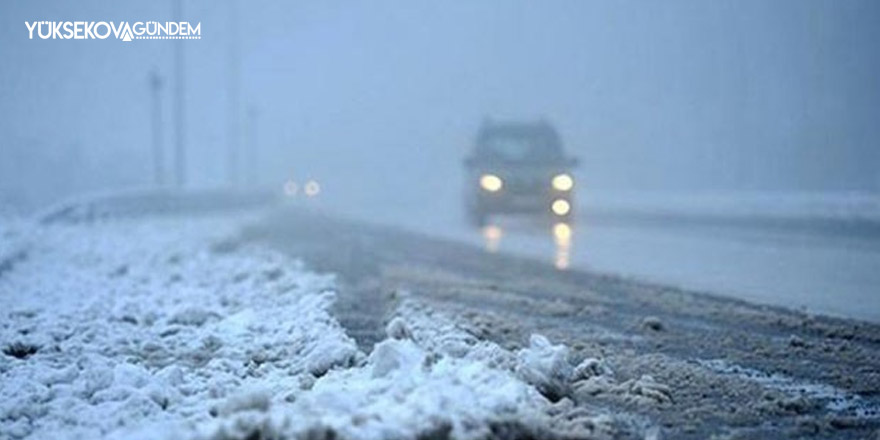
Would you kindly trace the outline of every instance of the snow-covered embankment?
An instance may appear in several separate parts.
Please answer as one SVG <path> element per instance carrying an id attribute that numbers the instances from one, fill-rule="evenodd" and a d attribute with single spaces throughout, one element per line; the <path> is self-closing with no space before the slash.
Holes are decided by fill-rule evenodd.
<path id="1" fill-rule="evenodd" d="M 389 338 L 379 343 L 369 355 L 362 352 L 328 311 L 334 299 L 334 277 L 308 271 L 299 263 L 262 248 L 242 247 L 233 238 L 237 221 L 211 219 L 189 220 L 169 218 L 44 226 L 35 235 L 27 258 L 0 276 L 0 438 L 249 438 L 256 433 L 269 438 L 292 438 L 323 433 L 348 438 L 411 438 L 428 433 L 449 434 L 457 438 L 478 438 L 500 429 L 527 430 L 536 434 L 552 429 L 601 437 L 612 432 L 616 422 L 612 417 L 571 413 L 571 405 L 550 403 L 554 395 L 569 393 L 573 385 L 604 384 L 602 368 L 592 359 L 576 368 L 567 363 L 567 349 L 535 335 L 531 346 L 514 353 L 464 333 L 447 319 L 405 300 L 388 327 Z"/>

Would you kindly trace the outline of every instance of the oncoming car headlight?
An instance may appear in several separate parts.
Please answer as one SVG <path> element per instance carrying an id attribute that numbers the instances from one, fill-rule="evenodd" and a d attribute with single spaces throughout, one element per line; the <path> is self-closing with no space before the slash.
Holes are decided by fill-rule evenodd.
<path id="1" fill-rule="evenodd" d="M 491 174 L 485 174 L 480 177 L 480 186 L 485 190 L 489 192 L 496 192 L 500 190 L 503 186 L 503 182 L 501 178 L 495 175 Z"/>
<path id="2" fill-rule="evenodd" d="M 573 178 L 569 174 L 563 173 L 554 176 L 551 182 L 553 188 L 559 191 L 568 191 L 572 189 L 574 184 Z"/>
<path id="3" fill-rule="evenodd" d="M 310 180 L 305 183 L 303 190 L 306 196 L 309 197 L 313 197 L 318 195 L 320 191 L 320 186 L 318 182 L 314 180 Z"/>

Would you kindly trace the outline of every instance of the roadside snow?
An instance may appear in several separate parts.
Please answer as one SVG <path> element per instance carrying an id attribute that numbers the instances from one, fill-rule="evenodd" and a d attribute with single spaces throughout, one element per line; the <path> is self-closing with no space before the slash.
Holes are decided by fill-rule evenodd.
<path id="1" fill-rule="evenodd" d="M 28 243 L 28 233 L 31 229 L 31 224 L 22 217 L 4 216 L 0 215 L 0 275 L 12 269 L 14 265 L 25 257 Z"/>
<path id="2" fill-rule="evenodd" d="M 790 405 L 794 404 L 808 406 L 814 401 L 824 405 L 827 410 L 837 413 L 860 418 L 877 418 L 880 414 L 880 408 L 858 395 L 828 384 L 803 381 L 778 373 L 769 373 L 731 363 L 721 359 L 695 360 L 694 363 L 719 374 L 737 376 L 757 383 L 766 388 L 778 390 L 787 395 L 789 399 L 781 403 Z"/>
<path id="3" fill-rule="evenodd" d="M 234 400 L 252 403 L 248 405 L 231 405 L 240 409 L 222 418 L 173 432 L 168 438 L 217 439 L 240 438 L 312 438 L 403 439 L 431 437 L 464 439 L 501 437 L 546 438 L 610 438 L 621 433 L 619 427 L 624 423 L 633 424 L 633 420 L 576 409 L 569 398 L 553 403 L 540 392 L 541 378 L 532 383 L 521 377 L 520 368 L 540 371 L 539 377 L 556 377 L 557 359 L 549 364 L 538 359 L 546 347 L 529 347 L 514 353 L 487 341 L 479 341 L 449 318 L 415 301 L 403 300 L 386 329 L 388 338 L 377 344 L 370 355 L 355 367 L 332 370 L 322 377 L 304 383 L 301 391 L 282 402 L 265 405 L 252 402 L 268 402 L 266 395 L 246 392 Z"/>
<path id="4" fill-rule="evenodd" d="M 317 431 L 333 432 L 337 437 L 364 439 L 414 438 L 431 433 L 449 433 L 454 438 L 483 438 L 491 432 L 489 422 L 522 419 L 529 416 L 529 411 L 540 398 L 533 390 L 504 372 L 488 368 L 478 363 L 447 357 L 432 359 L 429 353 L 409 340 L 385 340 L 377 345 L 365 364 L 356 368 L 336 370 L 315 381 L 311 389 L 303 392 L 292 404 L 276 406 L 260 411 L 242 412 L 231 418 L 218 419 L 216 423 L 201 427 L 193 438 L 247 438 L 255 432 L 260 432 L 263 438 L 293 438 Z"/>
<path id="5" fill-rule="evenodd" d="M 301 264 L 269 250 L 242 245 L 233 239 L 240 220 L 205 218 L 187 221 L 168 219 L 134 220 L 46 226 L 36 231 L 26 258 L 0 277 L 0 409 L 0 438 L 227 439 L 264 438 L 414 438 L 433 435 L 467 439 L 493 436 L 607 438 L 645 431 L 646 424 L 630 416 L 592 413 L 575 404 L 575 392 L 586 379 L 614 385 L 613 373 L 599 360 L 589 359 L 574 368 L 567 348 L 534 334 L 528 347 L 513 352 L 472 335 L 450 317 L 405 297 L 387 327 L 388 337 L 365 356 L 328 311 L 334 299 L 334 277 L 308 272 Z M 635 394 L 645 387 L 640 383 L 632 385 Z"/>
<path id="6" fill-rule="evenodd" d="M 234 393 L 253 385 L 271 384 L 277 400 L 298 388 L 297 378 L 353 363 L 359 355 L 354 342 L 326 312 L 333 299 L 332 277 L 306 272 L 300 265 L 260 249 L 234 249 L 236 245 L 219 241 L 233 232 L 235 221 L 205 220 L 182 223 L 168 219 L 148 222 L 129 221 L 78 226 L 52 226 L 41 230 L 30 257 L 0 278 L 0 344 L 7 352 L 16 344 L 37 349 L 33 355 L 19 359 L 9 354 L 0 355 L 0 438 L 93 438 L 110 434 L 123 439 L 131 428 L 185 420 L 193 423 L 206 419 Z"/>

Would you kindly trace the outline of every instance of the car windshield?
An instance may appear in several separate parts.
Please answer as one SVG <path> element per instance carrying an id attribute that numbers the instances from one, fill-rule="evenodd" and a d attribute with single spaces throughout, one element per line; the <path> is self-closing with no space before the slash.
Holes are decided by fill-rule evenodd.
<path id="1" fill-rule="evenodd" d="M 525 138 L 524 137 L 496 137 L 491 139 L 487 142 L 487 146 L 493 155 L 500 156 L 509 160 L 524 160 L 533 155 L 531 150 L 537 150 L 534 140 Z"/>
<path id="2" fill-rule="evenodd" d="M 498 135 L 485 138 L 478 150 L 478 154 L 485 157 L 490 157 L 499 158 L 506 161 L 540 161 L 555 160 L 561 158 L 562 154 L 560 147 L 555 143 L 549 140 L 539 136 L 531 136 Z"/>

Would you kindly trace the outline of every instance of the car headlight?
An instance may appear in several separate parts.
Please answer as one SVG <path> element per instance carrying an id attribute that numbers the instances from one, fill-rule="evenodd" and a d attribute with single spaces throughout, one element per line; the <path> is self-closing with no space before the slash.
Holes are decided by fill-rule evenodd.
<path id="1" fill-rule="evenodd" d="M 503 186 L 503 182 L 501 178 L 495 175 L 491 174 L 483 174 L 480 179 L 480 186 L 485 190 L 489 192 L 496 192 L 500 190 Z"/>
<path id="2" fill-rule="evenodd" d="M 318 182 L 314 180 L 310 180 L 305 183 L 303 190 L 306 196 L 309 197 L 313 197 L 318 195 L 320 191 L 320 186 Z"/>
<path id="3" fill-rule="evenodd" d="M 566 200 L 562 199 L 556 199 L 551 205 L 551 209 L 553 213 L 559 216 L 563 216 L 567 215 L 570 211 L 571 207 L 570 203 Z"/>
<path id="4" fill-rule="evenodd" d="M 553 188 L 559 191 L 568 191 L 572 189 L 574 184 L 573 178 L 569 174 L 563 173 L 554 176 L 551 182 Z"/>

